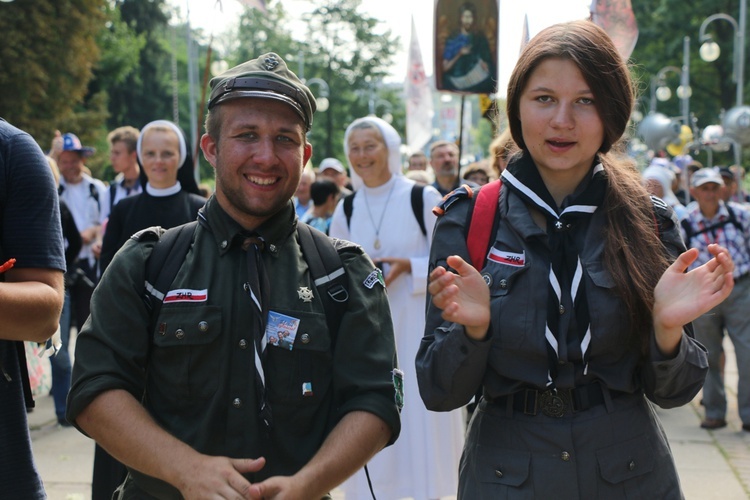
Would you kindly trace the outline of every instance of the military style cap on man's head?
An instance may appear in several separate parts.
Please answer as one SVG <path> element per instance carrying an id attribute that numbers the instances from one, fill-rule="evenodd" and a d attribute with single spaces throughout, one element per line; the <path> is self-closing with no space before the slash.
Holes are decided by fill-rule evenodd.
<path id="1" fill-rule="evenodd" d="M 239 98 L 271 98 L 287 103 L 298 113 L 305 123 L 306 129 L 310 130 L 316 108 L 315 98 L 309 89 L 287 66 L 283 59 L 275 53 L 268 53 L 257 58 L 238 65 L 211 79 L 210 83 L 211 91 L 208 104 L 209 109 L 228 100 Z"/>

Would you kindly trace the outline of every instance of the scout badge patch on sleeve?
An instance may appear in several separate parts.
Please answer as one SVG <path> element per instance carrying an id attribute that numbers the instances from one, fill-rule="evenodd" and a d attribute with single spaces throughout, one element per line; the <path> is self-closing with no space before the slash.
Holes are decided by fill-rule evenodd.
<path id="1" fill-rule="evenodd" d="M 385 288 L 385 283 L 382 271 L 378 268 L 374 269 L 366 278 L 363 283 L 366 288 L 371 289 L 378 283 Z"/>
<path id="2" fill-rule="evenodd" d="M 300 320 L 296 318 L 278 313 L 273 311 L 269 311 L 267 324 L 265 333 L 268 344 L 288 350 L 292 350 L 297 331 L 298 331 Z"/>
<path id="3" fill-rule="evenodd" d="M 404 374 L 401 370 L 394 368 L 392 372 L 392 378 L 394 389 L 394 399 L 399 411 L 401 411 L 403 407 L 404 403 L 404 384 L 403 382 Z"/>

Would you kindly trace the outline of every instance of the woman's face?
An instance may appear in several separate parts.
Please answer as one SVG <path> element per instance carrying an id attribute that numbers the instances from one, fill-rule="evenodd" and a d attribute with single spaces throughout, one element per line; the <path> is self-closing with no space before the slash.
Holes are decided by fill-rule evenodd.
<path id="1" fill-rule="evenodd" d="M 171 130 L 153 130 L 147 130 L 141 144 L 141 160 L 148 180 L 152 187 L 162 189 L 171 187 L 176 184 L 180 157 L 179 140 L 175 132 Z"/>
<path id="2" fill-rule="evenodd" d="M 594 158 L 604 140 L 604 127 L 595 105 L 595 98 L 578 67 L 569 59 L 551 58 L 543 61 L 533 71 L 519 98 L 519 112 L 524 142 L 545 183 L 560 181 L 566 186 L 572 184 L 574 188 L 591 168 Z"/>
<path id="3" fill-rule="evenodd" d="M 348 138 L 348 158 L 354 170 L 362 179 L 365 185 L 369 187 L 375 187 L 383 184 L 389 180 L 391 176 L 388 166 L 388 150 L 379 131 L 373 128 L 353 129 Z"/>

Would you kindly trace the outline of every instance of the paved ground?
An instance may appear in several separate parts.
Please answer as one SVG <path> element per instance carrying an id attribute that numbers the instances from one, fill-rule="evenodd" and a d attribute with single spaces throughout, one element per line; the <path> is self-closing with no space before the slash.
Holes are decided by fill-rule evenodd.
<path id="1" fill-rule="evenodd" d="M 727 385 L 730 396 L 727 428 L 714 431 L 706 431 L 698 427 L 703 414 L 699 402 L 700 396 L 686 407 L 670 410 L 658 410 L 671 444 L 687 500 L 741 500 L 750 499 L 750 432 L 743 432 L 737 415 L 736 398 L 737 369 L 731 344 L 727 343 L 727 362 L 726 373 Z M 91 473 L 93 466 L 93 442 L 73 428 L 60 428 L 55 424 L 53 400 L 47 395 L 37 399 L 37 408 L 29 415 L 29 419 L 36 461 L 45 484 L 50 500 L 90 500 Z M 335 492 L 335 500 L 344 500 L 341 492 Z"/>

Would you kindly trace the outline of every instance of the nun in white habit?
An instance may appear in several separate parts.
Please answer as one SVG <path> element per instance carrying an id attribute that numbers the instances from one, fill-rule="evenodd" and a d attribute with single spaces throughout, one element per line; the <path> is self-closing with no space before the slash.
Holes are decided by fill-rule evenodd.
<path id="1" fill-rule="evenodd" d="M 404 406 L 401 414 L 402 430 L 396 443 L 377 454 L 367 466 L 376 497 L 391 500 L 410 497 L 419 500 L 435 499 L 456 494 L 458 467 L 464 441 L 464 427 L 462 409 L 440 414 L 426 410 L 419 396 L 414 362 L 425 325 L 425 301 L 430 243 L 435 220 L 432 209 L 442 197 L 431 185 L 424 187 L 422 217 L 427 232 L 424 236 L 412 208 L 411 193 L 414 182 L 402 175 L 400 151 L 401 140 L 394 128 L 379 118 L 368 116 L 354 121 L 347 127 L 344 143 L 354 191 L 351 219 L 347 221 L 342 202 L 338 204 L 331 221 L 330 236 L 358 243 L 383 270 L 394 327 L 400 369 L 404 372 Z M 364 471 L 359 471 L 343 485 L 346 500 L 367 499 L 371 496 Z"/>

